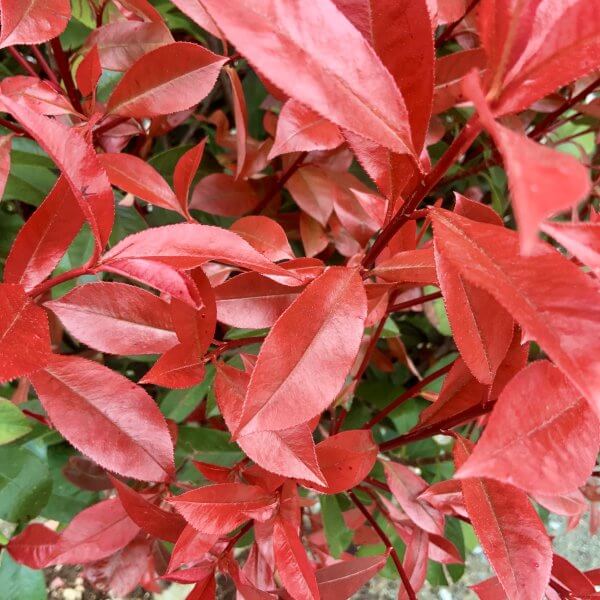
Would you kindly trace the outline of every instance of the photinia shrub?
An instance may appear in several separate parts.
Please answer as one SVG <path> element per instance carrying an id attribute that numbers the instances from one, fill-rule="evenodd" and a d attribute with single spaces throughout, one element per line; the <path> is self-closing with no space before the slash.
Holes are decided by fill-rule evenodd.
<path id="1" fill-rule="evenodd" d="M 594 597 L 599 572 L 582 573 L 554 552 L 543 522 L 550 512 L 565 516 L 572 527 L 591 506 L 591 529 L 598 528 L 600 493 L 595 469 L 600 433 L 600 243 L 598 121 L 600 117 L 600 0 L 72 0 L 1 0 L 0 162 L 2 282 L 0 286 L 0 514 L 2 525 L 0 583 L 12 598 L 45 598 L 43 567 L 76 564 L 95 588 L 123 597 L 139 586 L 156 593 L 172 582 L 193 584 L 188 600 L 214 599 L 225 581 L 244 599 L 344 600 L 377 574 L 400 578 L 399 598 L 414 598 L 427 579 L 433 586 L 460 579 L 466 554 L 479 542 L 496 575 L 473 587 L 482 600 Z"/>

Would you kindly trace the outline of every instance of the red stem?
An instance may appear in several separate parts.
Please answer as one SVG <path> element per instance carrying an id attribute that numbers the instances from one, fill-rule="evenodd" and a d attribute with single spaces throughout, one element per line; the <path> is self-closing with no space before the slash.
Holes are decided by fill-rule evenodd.
<path id="1" fill-rule="evenodd" d="M 29 133 L 24 130 L 16 124 L 9 121 L 5 119 L 0 117 L 0 125 L 12 131 L 21 136 L 26 137 L 31 139 Z"/>
<path id="2" fill-rule="evenodd" d="M 129 117 L 118 117 L 99 126 L 93 131 L 94 136 L 99 136 L 103 134 L 113 128 L 129 120 Z"/>
<path id="3" fill-rule="evenodd" d="M 447 26 L 435 43 L 435 47 L 438 48 L 449 39 L 456 28 L 475 7 L 478 4 L 479 0 L 473 0 L 467 8 L 463 16 L 458 20 Z"/>
<path id="4" fill-rule="evenodd" d="M 90 274 L 91 272 L 88 266 L 82 266 L 71 270 L 57 276 L 49 279 L 39 284 L 30 291 L 29 294 L 32 298 L 39 296 L 49 290 L 53 287 L 62 283 L 86 274 Z"/>
<path id="5" fill-rule="evenodd" d="M 54 72 L 37 46 L 31 46 L 31 50 L 40 66 L 49 79 L 56 87 L 60 88 L 59 80 Z"/>
<path id="6" fill-rule="evenodd" d="M 363 429 L 369 429 L 382 420 L 393 411 L 405 402 L 412 398 L 426 386 L 433 381 L 445 374 L 448 373 L 454 363 L 453 362 L 435 371 L 405 391 L 363 426 Z"/>
<path id="7" fill-rule="evenodd" d="M 71 73 L 68 58 L 61 45 L 60 39 L 57 37 L 50 42 L 59 71 L 69 97 L 73 106 L 78 112 L 82 113 L 83 109 Z"/>
<path id="8" fill-rule="evenodd" d="M 417 600 L 416 595 L 397 553 L 390 539 L 377 522 L 366 507 L 350 489 L 347 493 L 352 501 L 369 522 L 386 547 L 389 551 L 410 600 Z"/>
<path id="9" fill-rule="evenodd" d="M 255 209 L 256 214 L 263 211 L 279 191 L 283 188 L 285 184 L 301 165 L 309 153 L 305 151 L 300 153 L 294 161 L 281 176 Z"/>
<path id="10" fill-rule="evenodd" d="M 39 76 L 36 72 L 24 57 L 20 53 L 15 47 L 9 46 L 8 51 L 24 70 L 28 72 L 32 77 L 39 78 Z"/>
<path id="11" fill-rule="evenodd" d="M 429 301 L 437 299 L 442 297 L 441 292 L 432 292 L 434 293 L 427 294 L 414 299 L 392 305 L 388 310 L 388 314 L 391 313 L 396 312 L 422 304 Z"/>

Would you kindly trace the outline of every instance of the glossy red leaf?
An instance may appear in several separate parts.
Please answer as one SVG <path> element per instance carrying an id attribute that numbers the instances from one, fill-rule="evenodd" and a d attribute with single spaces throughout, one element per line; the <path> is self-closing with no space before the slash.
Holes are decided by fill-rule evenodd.
<path id="1" fill-rule="evenodd" d="M 262 431 L 241 437 L 236 441 L 249 458 L 268 471 L 282 476 L 307 479 L 318 484 L 324 482 L 323 475 L 318 465 L 311 428 L 305 423 L 279 431 Z M 234 431 L 237 426 L 250 378 L 249 374 L 222 363 L 216 363 L 217 372 L 215 380 L 215 395 L 221 412 L 230 431 Z"/>
<path id="2" fill-rule="evenodd" d="M 337 124 L 399 153 L 413 153 L 413 148 L 405 103 L 392 78 L 368 43 L 330 0 L 308 5 L 297 0 L 287 0 L 283 5 L 275 0 L 262 0 L 258 4 L 250 0 L 239 0 L 226 6 L 217 0 L 204 0 L 203 4 L 219 27 L 238 49 L 245 56 L 273 83 L 295 99 Z M 345 58 L 347 47 L 352 47 L 353 60 L 349 63 Z M 304 64 L 306 68 L 298 69 L 298 64 Z"/>
<path id="3" fill-rule="evenodd" d="M 21 285 L 4 283 L 0 285 L 0 382 L 6 381 L 23 376 L 43 367 L 50 360 L 51 351 L 48 319 L 43 309 L 35 305 L 29 298 Z"/>
<path id="4" fill-rule="evenodd" d="M 289 99 L 283 106 L 279 115 L 274 143 L 267 158 L 272 159 L 280 155 L 295 152 L 333 149 L 341 145 L 345 140 L 337 126 L 301 103 L 293 99 Z"/>
<path id="5" fill-rule="evenodd" d="M 404 536 L 403 539 L 406 545 L 406 550 L 403 559 L 403 566 L 408 577 L 413 590 L 417 592 L 422 588 L 426 578 L 427 572 L 429 544 L 429 537 L 427 532 L 421 529 L 414 527 L 409 536 Z M 399 591 L 398 600 L 406 600 L 410 598 L 405 586 L 401 586 Z"/>
<path id="6" fill-rule="evenodd" d="M 19 534 L 11 538 L 6 548 L 9 553 L 14 560 L 33 569 L 41 569 L 47 566 L 55 550 L 60 537 L 60 534 L 40 523 L 31 523 Z"/>
<path id="7" fill-rule="evenodd" d="M 235 179 L 225 173 L 214 173 L 201 179 L 194 189 L 190 203 L 190 208 L 221 216 L 231 216 L 238 217 L 252 211 L 260 201 L 253 188 L 247 181 Z"/>
<path id="8" fill-rule="evenodd" d="M 84 217 L 65 177 L 60 177 L 49 194 L 20 230 L 12 246 L 4 268 L 4 278 L 7 283 L 21 283 L 28 292 L 46 278 L 55 268 L 84 223 Z"/>
<path id="9" fill-rule="evenodd" d="M 145 54 L 128 69 L 113 91 L 107 103 L 107 111 L 115 115 L 139 118 L 168 114 L 188 109 L 201 101 L 213 88 L 221 68 L 227 59 L 213 53 L 199 45 L 185 42 L 176 42 L 158 48 Z"/>
<path id="10" fill-rule="evenodd" d="M 239 219 L 233 223 L 230 229 L 239 235 L 258 251 L 268 258 L 273 261 L 279 261 L 294 258 L 294 254 L 287 238 L 285 230 L 274 220 L 261 215 L 251 215 Z"/>
<path id="11" fill-rule="evenodd" d="M 544 244 L 537 244 L 535 257 L 520 257 L 518 238 L 515 233 L 495 226 L 478 223 L 436 208 L 432 213 L 436 247 L 459 271 L 467 280 L 489 292 L 519 323 L 528 337 L 536 340 L 548 355 L 587 399 L 600 415 L 600 364 L 589 357 L 594 356 L 600 339 L 600 315 L 597 302 L 598 292 L 594 283 L 572 263 Z"/>
<path id="12" fill-rule="evenodd" d="M 408 283 L 437 284 L 437 279 L 436 266 L 434 258 L 433 248 L 425 248 L 423 249 L 409 250 L 396 254 L 389 258 L 379 261 L 376 266 L 371 272 L 378 277 L 390 283 Z"/>
<path id="13" fill-rule="evenodd" d="M 531 364 L 513 378 L 504 388 L 490 417 L 483 435 L 469 458 L 455 476 L 462 478 L 483 477 L 492 478 L 513 485 L 529 492 L 544 494 L 559 494 L 573 491 L 584 484 L 593 470 L 600 441 L 600 433 L 598 420 L 588 403 L 566 379 L 559 370 L 547 361 L 539 361 Z"/>
<path id="14" fill-rule="evenodd" d="M 423 500 L 417 497 L 429 486 L 424 480 L 408 467 L 399 463 L 384 461 L 383 464 L 387 481 L 394 497 L 411 520 L 419 527 L 432 534 L 443 535 L 444 523 L 444 516 Z"/>
<path id="15" fill-rule="evenodd" d="M 580 260 L 584 265 L 588 266 L 596 272 L 600 272 L 600 222 L 563 223 L 555 222 L 546 222 L 541 227 L 542 231 L 553 237 L 557 242 L 566 248 L 569 252 Z"/>
<path id="16" fill-rule="evenodd" d="M 206 138 L 189 150 L 179 159 L 175 167 L 173 178 L 174 190 L 183 214 L 189 217 L 188 201 L 189 191 L 193 180 L 196 174 L 203 156 L 206 140 Z"/>
<path id="17" fill-rule="evenodd" d="M 357 355 L 366 317 L 366 297 L 361 279 L 356 271 L 346 268 L 332 267 L 310 284 L 276 322 L 263 344 L 251 379 L 237 431 L 243 435 L 258 431 L 286 429 L 309 420 L 326 408 L 340 391 Z"/>
<path id="18" fill-rule="evenodd" d="M 476 478 L 461 480 L 464 500 L 471 522 L 486 555 L 508 597 L 517 600 L 541 600 L 549 580 L 552 561 L 552 553 L 551 542 L 539 517 L 525 494 L 512 486 L 489 480 Z M 454 450 L 455 461 L 458 469 L 464 464 L 472 450 L 472 444 L 463 438 L 457 438 Z"/>
<path id="19" fill-rule="evenodd" d="M 315 574 L 320 594 L 321 600 L 344 600 L 349 598 L 371 579 L 386 565 L 387 555 L 376 555 L 374 556 L 354 558 L 346 561 L 341 561 L 317 570 Z"/>
<path id="20" fill-rule="evenodd" d="M 226 66 L 224 69 L 230 84 L 232 95 L 235 124 L 236 154 L 236 179 L 238 179 L 246 173 L 247 167 L 247 149 L 248 127 L 248 117 L 245 97 L 241 81 L 236 70 L 230 66 Z"/>
<path id="21" fill-rule="evenodd" d="M 29 377 L 51 421 L 70 443 L 105 468 L 125 476 L 152 481 L 168 481 L 174 474 L 172 441 L 164 418 L 154 402 L 143 389 L 121 375 L 100 364 L 74 356 L 54 356 L 46 368 Z"/>
<path id="22" fill-rule="evenodd" d="M 305 550 L 294 526 L 285 520 L 279 518 L 275 520 L 273 534 L 273 545 L 276 565 L 283 585 L 293 598 L 299 600 L 318 600 L 320 596 L 316 577 Z"/>
<path id="23" fill-rule="evenodd" d="M 202 487 L 168 499 L 177 510 L 194 528 L 203 533 L 222 535 L 229 532 L 250 519 L 264 520 L 270 516 L 276 505 L 276 498 L 259 487 L 238 483 L 224 483 Z"/>
<path id="24" fill-rule="evenodd" d="M 0 48 L 21 44 L 39 44 L 47 41 L 59 35 L 64 31 L 71 16 L 71 5 L 69 0 L 33 0 L 29 2 L 20 2 L 13 0 L 3 0 L 0 3 L 1 23 Z"/>
<path id="25" fill-rule="evenodd" d="M 502 156 L 509 180 L 509 185 L 518 225 L 523 252 L 527 254 L 533 251 L 537 231 L 544 219 L 557 213 L 573 207 L 588 195 L 591 186 L 587 169 L 575 158 L 533 141 L 522 134 L 514 131 L 496 122 L 484 98 L 476 76 L 472 74 L 465 79 L 465 90 L 475 104 L 483 124 L 493 138 Z"/>
<path id="26" fill-rule="evenodd" d="M 180 343 L 167 350 L 154 364 L 138 383 L 145 384 L 153 384 L 172 389 L 184 389 L 199 384 L 205 377 L 205 365 L 200 360 L 200 356 L 195 347 L 189 344 Z"/>
<path id="27" fill-rule="evenodd" d="M 85 56 L 78 66 L 76 76 L 77 85 L 83 96 L 90 96 L 95 90 L 102 73 L 102 69 L 97 46 L 95 44 Z"/>
<path id="28" fill-rule="evenodd" d="M 124 509 L 132 520 L 147 533 L 160 539 L 175 543 L 181 534 L 186 525 L 184 519 L 176 513 L 166 511 L 152 502 L 146 497 L 115 478 L 110 478 L 117 492 Z"/>
<path id="29" fill-rule="evenodd" d="M 60 534 L 60 538 L 51 559 L 51 564 L 85 564 L 105 558 L 124 547 L 138 535 L 140 529 L 128 516 L 118 498 L 110 498 L 88 507 L 78 514 Z"/>
<path id="30" fill-rule="evenodd" d="M 127 259 L 149 259 L 182 269 L 191 269 L 213 260 L 245 268 L 267 274 L 282 275 L 290 275 L 286 271 L 269 261 L 239 236 L 232 232 L 216 227 L 204 225 L 183 223 L 144 231 L 127 237 L 112 248 L 104 256 L 100 264 L 106 265 Z"/>
<path id="31" fill-rule="evenodd" d="M 89 223 L 97 243 L 97 250 L 101 250 L 106 244 L 110 235 L 114 219 L 114 199 L 107 176 L 92 146 L 78 128 L 69 128 L 56 120 L 39 114 L 17 98 L 10 97 L 5 93 L 8 79 L 5 79 L 0 86 L 1 96 L 0 100 L 11 113 L 48 154 L 60 169 L 69 183 L 82 212 Z"/>
<path id="32" fill-rule="evenodd" d="M 219 535 L 212 535 L 199 532 L 188 523 L 174 545 L 167 570 L 170 574 L 183 565 L 196 563 L 212 548 L 219 539 Z"/>
<path id="33" fill-rule="evenodd" d="M 321 485 L 307 484 L 321 493 L 336 494 L 345 491 L 359 484 L 369 473 L 373 467 L 377 458 L 378 448 L 373 439 L 371 432 L 367 430 L 348 430 L 329 437 L 317 444 L 316 449 L 317 463 L 327 483 L 325 487 Z"/>
<path id="34" fill-rule="evenodd" d="M 282 314 L 296 299 L 303 288 L 284 285 L 255 273 L 245 273 L 232 278 L 219 286 L 215 287 L 218 321 L 236 327 L 256 329 L 271 327 Z"/>
<path id="35" fill-rule="evenodd" d="M 328 172 L 318 166 L 308 165 L 298 169 L 284 185 L 300 208 L 323 226 L 326 226 L 333 209 L 333 204 L 337 189 L 337 185 Z"/>
<path id="36" fill-rule="evenodd" d="M 173 329 L 169 304 L 160 298 L 142 289 L 120 283 L 97 282 L 85 284 L 76 288 L 59 299 L 45 303 L 59 318 L 69 332 L 83 343 L 99 351 L 115 354 L 151 354 L 164 352 L 178 343 Z"/>
<path id="37" fill-rule="evenodd" d="M 107 173 L 111 184 L 125 192 L 130 193 L 151 204 L 174 211 L 182 212 L 182 208 L 175 195 L 166 181 L 150 164 L 138 157 L 130 154 L 118 153 L 108 153 L 99 155 L 100 160 Z"/>

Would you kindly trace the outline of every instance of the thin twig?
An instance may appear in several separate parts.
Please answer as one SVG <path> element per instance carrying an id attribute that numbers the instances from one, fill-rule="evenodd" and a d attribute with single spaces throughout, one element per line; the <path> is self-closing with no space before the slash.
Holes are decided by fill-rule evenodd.
<path id="1" fill-rule="evenodd" d="M 38 74 L 28 62 L 20 53 L 15 47 L 11 46 L 7 48 L 9 52 L 22 68 L 28 72 L 32 77 L 39 78 Z"/>
<path id="2" fill-rule="evenodd" d="M 40 50 L 37 46 L 33 45 L 32 44 L 31 49 L 38 63 L 48 78 L 56 87 L 60 88 L 60 84 L 58 79 L 56 75 L 48 63 Z"/>
<path id="3" fill-rule="evenodd" d="M 68 95 L 74 108 L 80 113 L 84 112 L 80 101 L 78 93 L 71 74 L 68 58 L 62 47 L 60 40 L 60 38 L 56 37 L 50 41 L 55 60 L 59 70 Z"/>
<path id="4" fill-rule="evenodd" d="M 280 177 L 274 185 L 257 206 L 255 209 L 256 214 L 262 212 L 269 204 L 279 191 L 281 191 L 286 183 L 302 164 L 308 154 L 306 151 L 300 153 L 294 161 Z"/>

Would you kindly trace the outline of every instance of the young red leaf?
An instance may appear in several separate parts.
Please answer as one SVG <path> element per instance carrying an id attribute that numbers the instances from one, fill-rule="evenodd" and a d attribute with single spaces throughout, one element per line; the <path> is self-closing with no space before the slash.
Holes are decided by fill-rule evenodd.
<path id="1" fill-rule="evenodd" d="M 265 520 L 271 515 L 276 505 L 276 498 L 266 492 L 262 488 L 239 483 L 225 483 L 207 486 L 190 491 L 178 496 L 171 497 L 169 501 L 177 510 L 194 528 L 203 533 L 222 535 L 229 532 L 250 519 Z"/>
<path id="2" fill-rule="evenodd" d="M 13 244 L 4 268 L 4 278 L 7 283 L 21 283 L 28 292 L 46 278 L 58 264 L 82 226 L 85 220 L 70 186 L 65 177 L 61 176 L 45 199 L 20 230 Z"/>
<path id="3" fill-rule="evenodd" d="M 554 553 L 552 564 L 552 576 L 575 595 L 579 595 L 583 596 L 589 594 L 593 596 L 596 592 L 594 585 L 588 577 L 562 556 Z"/>
<path id="4" fill-rule="evenodd" d="M 71 16 L 71 5 L 69 0 L 32 0 L 28 2 L 20 2 L 13 0 L 1 0 L 0 5 L 1 25 L 0 48 L 22 44 L 39 44 L 47 41 L 59 35 L 64 31 Z"/>
<path id="5" fill-rule="evenodd" d="M 40 115 L 20 99 L 11 97 L 6 92 L 9 79 L 5 79 L 0 86 L 0 100 L 11 113 L 48 154 L 60 169 L 70 185 L 81 210 L 90 224 L 99 251 L 106 245 L 111 232 L 114 219 L 114 199 L 110 184 L 92 145 L 88 142 L 80 130 L 68 127 L 54 119 Z"/>
<path id="6" fill-rule="evenodd" d="M 50 360 L 51 351 L 48 319 L 43 309 L 35 305 L 26 294 L 22 286 L 17 284 L 0 283 L 0 382 L 6 381 L 23 376 L 43 367 Z"/>
<path id="7" fill-rule="evenodd" d="M 310 284 L 276 322 L 262 346 L 250 383 L 238 427 L 238 434 L 245 435 L 258 431 L 285 429 L 306 422 L 326 408 L 340 391 L 357 354 L 362 336 L 366 314 L 366 296 L 362 282 L 357 272 L 351 269 L 332 267 Z"/>
<path id="8" fill-rule="evenodd" d="M 588 170 L 575 158 L 537 143 L 523 135 L 497 123 L 487 105 L 475 74 L 471 74 L 465 80 L 465 90 L 475 104 L 483 124 L 493 138 L 502 156 L 509 180 L 509 185 L 517 219 L 523 252 L 528 254 L 533 251 L 537 231 L 545 218 L 572 207 L 587 196 L 591 188 Z"/>
<path id="9" fill-rule="evenodd" d="M 273 534 L 273 548 L 278 572 L 284 587 L 295 600 L 316 600 L 320 598 L 318 586 L 314 571 L 309 561 L 303 545 L 293 525 L 287 521 L 280 518 L 275 520 Z"/>
<path id="10" fill-rule="evenodd" d="M 199 0 L 173 0 L 173 4 L 179 8 L 184 13 L 204 29 L 213 35 L 218 38 L 222 38 L 223 34 L 202 4 Z"/>
<path id="11" fill-rule="evenodd" d="M 175 543 L 186 526 L 184 519 L 179 514 L 164 510 L 139 493 L 112 476 L 111 479 L 112 483 L 126 512 L 133 521 L 147 533 L 160 539 Z"/>
<path id="12" fill-rule="evenodd" d="M 240 79 L 236 70 L 230 66 L 226 66 L 224 69 L 230 83 L 232 95 L 235 123 L 236 153 L 236 180 L 244 175 L 246 170 L 248 127 L 248 117 L 244 91 Z"/>
<path id="13" fill-rule="evenodd" d="M 315 574 L 320 594 L 321 600 L 344 600 L 349 598 L 371 579 L 385 566 L 387 559 L 387 554 L 355 558 L 345 561 L 341 561 L 317 570 Z"/>
<path id="14" fill-rule="evenodd" d="M 113 91 L 107 103 L 107 111 L 115 115 L 138 118 L 168 114 L 188 109 L 201 101 L 213 88 L 221 68 L 227 59 L 213 53 L 199 45 L 186 42 L 176 42 L 158 48 L 145 54 L 130 67 Z"/>
<path id="15" fill-rule="evenodd" d="M 60 537 L 58 533 L 51 529 L 40 523 L 31 523 L 19 534 L 11 538 L 6 548 L 9 553 L 14 560 L 33 569 L 41 569 L 47 566 L 55 550 Z"/>
<path id="16" fill-rule="evenodd" d="M 138 383 L 144 384 L 153 384 L 172 389 L 182 389 L 192 387 L 198 384 L 204 379 L 205 373 L 205 366 L 200 360 L 200 356 L 195 347 L 189 344 L 177 344 L 164 353 Z"/>
<path id="17" fill-rule="evenodd" d="M 147 354 L 162 353 L 177 344 L 177 337 L 173 330 L 169 304 L 160 298 L 142 289 L 120 283 L 99 282 L 86 284 L 78 287 L 59 299 L 45 303 L 60 319 L 70 333 L 85 344 L 99 351 L 115 354 Z"/>
<path id="18" fill-rule="evenodd" d="M 102 68 L 100 63 L 100 59 L 97 46 L 95 44 L 80 63 L 77 69 L 76 76 L 77 85 L 83 96 L 90 96 L 95 90 L 102 73 Z"/>
<path id="19" fill-rule="evenodd" d="M 432 284 L 437 285 L 436 263 L 435 265 L 433 248 L 423 248 L 425 249 L 408 250 L 397 254 L 387 259 L 380 261 L 372 271 L 372 274 L 390 283 L 411 283 Z"/>
<path id="20" fill-rule="evenodd" d="M 294 258 L 294 254 L 287 238 L 285 230 L 274 220 L 261 215 L 251 215 L 239 219 L 233 223 L 230 229 L 239 235 L 258 251 L 268 258 L 273 261 L 279 261 Z"/>
<path id="21" fill-rule="evenodd" d="M 568 260 L 546 245 L 537 244 L 535 257 L 520 257 L 518 239 L 515 233 L 495 226 L 478 223 L 436 208 L 432 213 L 436 247 L 468 281 L 488 291 L 519 323 L 528 337 L 535 339 L 549 356 L 600 414 L 600 363 L 594 359 L 600 338 L 600 311 L 597 300 L 598 290 L 593 281 Z"/>
<path id="22" fill-rule="evenodd" d="M 177 198 L 183 214 L 189 217 L 188 201 L 189 191 L 193 180 L 196 174 L 203 156 L 206 143 L 206 138 L 191 149 L 186 152 L 178 161 L 175 167 L 173 179 L 175 194 Z"/>
<path id="23" fill-rule="evenodd" d="M 302 288 L 283 285 L 256 273 L 244 273 L 236 276 L 215 288 L 217 307 L 218 321 L 236 327 L 257 329 L 271 327 L 282 314 L 296 299 Z"/>
<path id="24" fill-rule="evenodd" d="M 338 127 L 301 103 L 293 99 L 289 99 L 283 106 L 279 115 L 274 143 L 267 157 L 271 160 L 282 154 L 305 151 L 326 150 L 334 149 L 343 143 L 344 139 Z"/>
<path id="25" fill-rule="evenodd" d="M 217 0 L 203 0 L 203 4 L 219 27 L 243 55 L 247 57 L 268 79 L 288 94 L 338 125 L 402 154 L 413 154 L 413 148 L 405 103 L 392 78 L 368 43 L 330 0 L 325 0 L 308 5 L 297 0 L 287 0 L 283 5 L 275 0 L 262 0 L 258 4 L 250 0 L 239 0 L 226 6 Z M 344 59 L 348 47 L 352 47 L 353 62 Z M 299 63 L 306 67 L 298 70 Z"/>
<path id="26" fill-rule="evenodd" d="M 253 188 L 247 181 L 235 179 L 229 175 L 222 173 L 213 173 L 201 179 L 194 189 L 190 203 L 190 208 L 221 216 L 230 216 L 237 217 L 252 211 L 260 201 Z"/>
<path id="27" fill-rule="evenodd" d="M 333 202 L 338 187 L 328 172 L 318 166 L 308 165 L 299 169 L 290 177 L 285 186 L 298 206 L 305 212 L 325 227 L 333 210 Z"/>
<path id="28" fill-rule="evenodd" d="M 600 222 L 565 223 L 553 222 L 547 222 L 540 227 L 544 232 L 551 236 L 584 264 L 588 266 L 597 273 L 600 272 Z"/>
<path id="29" fill-rule="evenodd" d="M 500 395 L 481 438 L 472 454 L 455 476 L 462 478 L 477 477 L 493 478 L 530 492 L 544 494 L 558 494 L 570 492 L 583 485 L 590 475 L 595 464 L 600 438 L 599 423 L 589 404 L 567 380 L 557 368 L 547 361 L 539 361 L 531 364 L 514 377 L 506 386 Z"/>
<path id="30" fill-rule="evenodd" d="M 138 157 L 130 154 L 118 153 L 107 153 L 98 155 L 100 160 L 107 173 L 111 184 L 125 192 L 130 193 L 151 204 L 181 213 L 182 209 L 174 193 L 164 179 L 150 164 Z"/>
<path id="31" fill-rule="evenodd" d="M 341 432 L 325 439 L 316 446 L 317 463 L 326 481 L 326 486 L 309 483 L 308 486 L 322 493 L 329 494 L 337 494 L 352 488 L 360 483 L 369 473 L 373 467 L 377 457 L 378 447 L 373 440 L 370 430 L 350 430 Z"/>
<path id="32" fill-rule="evenodd" d="M 52 422 L 69 442 L 100 465 L 109 470 L 125 476 L 147 481 L 169 481 L 174 473 L 172 441 L 165 421 L 157 406 L 144 390 L 124 377 L 100 364 L 74 356 L 54 356 L 46 368 L 29 376 L 43 406 Z"/>
<path id="33" fill-rule="evenodd" d="M 394 497 L 411 520 L 419 527 L 432 534 L 443 535 L 444 525 L 444 516 L 432 507 L 425 501 L 417 498 L 429 485 L 408 467 L 399 463 L 384 461 L 383 465 L 387 481 Z"/>
<path id="34" fill-rule="evenodd" d="M 239 236 L 232 232 L 216 227 L 204 225 L 183 223 L 143 231 L 127 237 L 112 248 L 104 255 L 101 262 L 102 266 L 126 259 L 149 259 L 182 269 L 191 269 L 213 260 L 268 274 L 289 276 L 289 273 L 268 260 Z"/>
<path id="35" fill-rule="evenodd" d="M 294 427 L 278 431 L 259 432 L 240 437 L 237 442 L 248 457 L 265 469 L 273 473 L 288 477 L 301 478 L 317 483 L 324 483 L 323 475 L 318 465 L 311 428 L 306 424 L 301 424 Z M 216 363 L 215 394 L 219 407 L 229 429 L 233 431 L 237 426 L 250 378 L 249 374 L 222 363 Z"/>
<path id="36" fill-rule="evenodd" d="M 138 535 L 140 529 L 128 516 L 118 498 L 110 498 L 88 507 L 78 514 L 61 534 L 51 559 L 51 564 L 84 564 L 105 558 L 124 547 Z"/>
<path id="37" fill-rule="evenodd" d="M 406 545 L 406 550 L 403 559 L 403 566 L 408 577 L 413 590 L 417 592 L 421 589 L 425 581 L 427 573 L 429 544 L 429 536 L 427 532 L 415 526 L 410 534 L 402 537 Z M 399 591 L 398 600 L 408 600 L 410 597 L 404 585 Z"/>
<path id="38" fill-rule="evenodd" d="M 512 486 L 489 480 L 476 478 L 461 480 L 464 500 L 471 522 L 486 555 L 508 597 L 517 600 L 541 600 L 549 581 L 552 562 L 552 550 L 550 540 L 538 515 L 525 494 Z M 465 438 L 457 437 L 454 449 L 456 467 L 460 468 L 468 458 L 473 447 Z"/>

